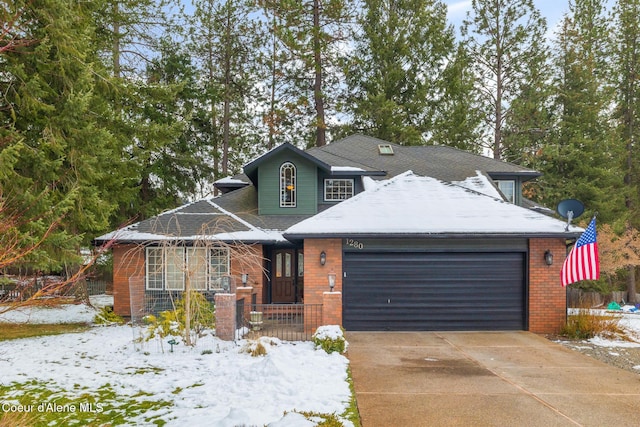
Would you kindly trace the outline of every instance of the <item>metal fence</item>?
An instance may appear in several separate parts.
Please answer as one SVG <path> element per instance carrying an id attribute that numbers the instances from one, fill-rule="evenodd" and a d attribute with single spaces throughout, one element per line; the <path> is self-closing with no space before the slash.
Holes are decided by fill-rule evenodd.
<path id="1" fill-rule="evenodd" d="M 0 284 L 0 301 L 4 302 L 23 301 L 31 297 L 39 291 L 44 289 L 47 297 L 56 296 L 76 296 L 85 294 L 84 287 L 86 283 L 86 296 L 101 295 L 106 293 L 107 285 L 107 281 L 89 280 L 85 282 L 69 283 L 65 283 L 65 279 L 57 276 L 46 276 L 35 279 L 12 283 L 4 283 Z M 47 289 L 52 290 L 47 293 Z"/>
<path id="2" fill-rule="evenodd" d="M 249 331 L 246 337 L 251 338 L 262 336 L 268 336 L 290 341 L 307 341 L 312 339 L 312 335 L 322 322 L 322 304 L 239 304 L 238 309 L 239 318 L 238 327 L 244 327 Z"/>

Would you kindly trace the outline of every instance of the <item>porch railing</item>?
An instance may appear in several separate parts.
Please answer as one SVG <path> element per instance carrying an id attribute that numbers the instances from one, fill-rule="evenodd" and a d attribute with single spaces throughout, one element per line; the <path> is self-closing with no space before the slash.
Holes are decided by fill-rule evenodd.
<path id="1" fill-rule="evenodd" d="M 269 336 L 289 341 L 309 341 L 317 328 L 322 324 L 322 304 L 250 304 L 243 307 L 238 327 L 246 327 L 249 331 L 248 336 L 252 338 L 263 336 Z"/>

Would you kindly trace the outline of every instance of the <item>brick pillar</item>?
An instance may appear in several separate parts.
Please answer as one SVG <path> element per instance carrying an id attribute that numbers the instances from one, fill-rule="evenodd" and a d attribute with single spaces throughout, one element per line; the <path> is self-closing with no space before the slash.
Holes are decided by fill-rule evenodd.
<path id="1" fill-rule="evenodd" d="M 244 303 L 243 307 L 244 311 L 243 316 L 244 319 L 250 319 L 251 304 L 252 300 L 253 287 L 237 287 L 236 290 L 237 296 L 237 300 L 244 299 Z"/>
<path id="2" fill-rule="evenodd" d="M 529 331 L 542 334 L 559 332 L 566 321 L 566 288 L 562 287 L 560 275 L 562 265 L 566 257 L 566 248 L 564 239 L 529 239 Z M 549 266 L 545 263 L 544 254 L 549 249 L 553 255 L 553 265 Z"/>
<path id="3" fill-rule="evenodd" d="M 236 319 L 236 294 L 230 294 L 216 293 L 214 297 L 215 304 L 216 326 L 216 336 L 222 340 L 231 341 L 235 339 Z"/>
<path id="4" fill-rule="evenodd" d="M 323 296 L 322 319 L 322 325 L 342 325 L 342 292 L 324 292 Z"/>
<path id="5" fill-rule="evenodd" d="M 117 245 L 113 247 L 113 282 L 114 312 L 121 316 L 127 317 L 135 315 L 131 313 L 132 302 L 130 298 L 130 289 L 133 284 L 130 279 L 138 277 L 143 281 L 136 281 L 134 287 L 137 293 L 144 293 L 145 256 L 144 247 L 136 245 Z M 136 303 L 134 300 L 134 307 Z"/>
<path id="6" fill-rule="evenodd" d="M 144 316 L 147 315 L 145 304 L 145 280 L 144 276 L 134 276 L 129 278 L 129 287 L 128 291 L 130 312 L 131 320 L 135 323 L 141 321 Z"/>

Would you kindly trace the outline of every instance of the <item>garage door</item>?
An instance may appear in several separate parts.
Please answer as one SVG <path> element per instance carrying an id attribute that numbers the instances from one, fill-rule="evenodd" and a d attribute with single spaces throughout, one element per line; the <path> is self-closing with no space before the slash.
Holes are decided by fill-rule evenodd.
<path id="1" fill-rule="evenodd" d="M 423 252 L 401 253 L 388 253 L 344 252 L 343 323 L 346 330 L 397 330 L 401 331 L 428 330 L 454 331 L 459 330 L 525 330 L 526 315 L 525 304 L 526 291 L 525 282 L 525 254 L 520 252 L 464 253 L 427 253 Z"/>

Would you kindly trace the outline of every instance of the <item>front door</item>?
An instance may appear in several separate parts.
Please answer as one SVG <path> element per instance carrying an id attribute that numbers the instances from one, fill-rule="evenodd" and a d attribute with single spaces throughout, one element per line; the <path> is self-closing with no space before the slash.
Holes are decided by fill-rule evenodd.
<path id="1" fill-rule="evenodd" d="M 278 249 L 273 251 L 272 266 L 272 303 L 296 303 L 300 296 L 297 293 L 297 282 L 299 265 L 298 256 L 296 249 Z M 300 276 L 303 274 L 301 270 Z"/>

